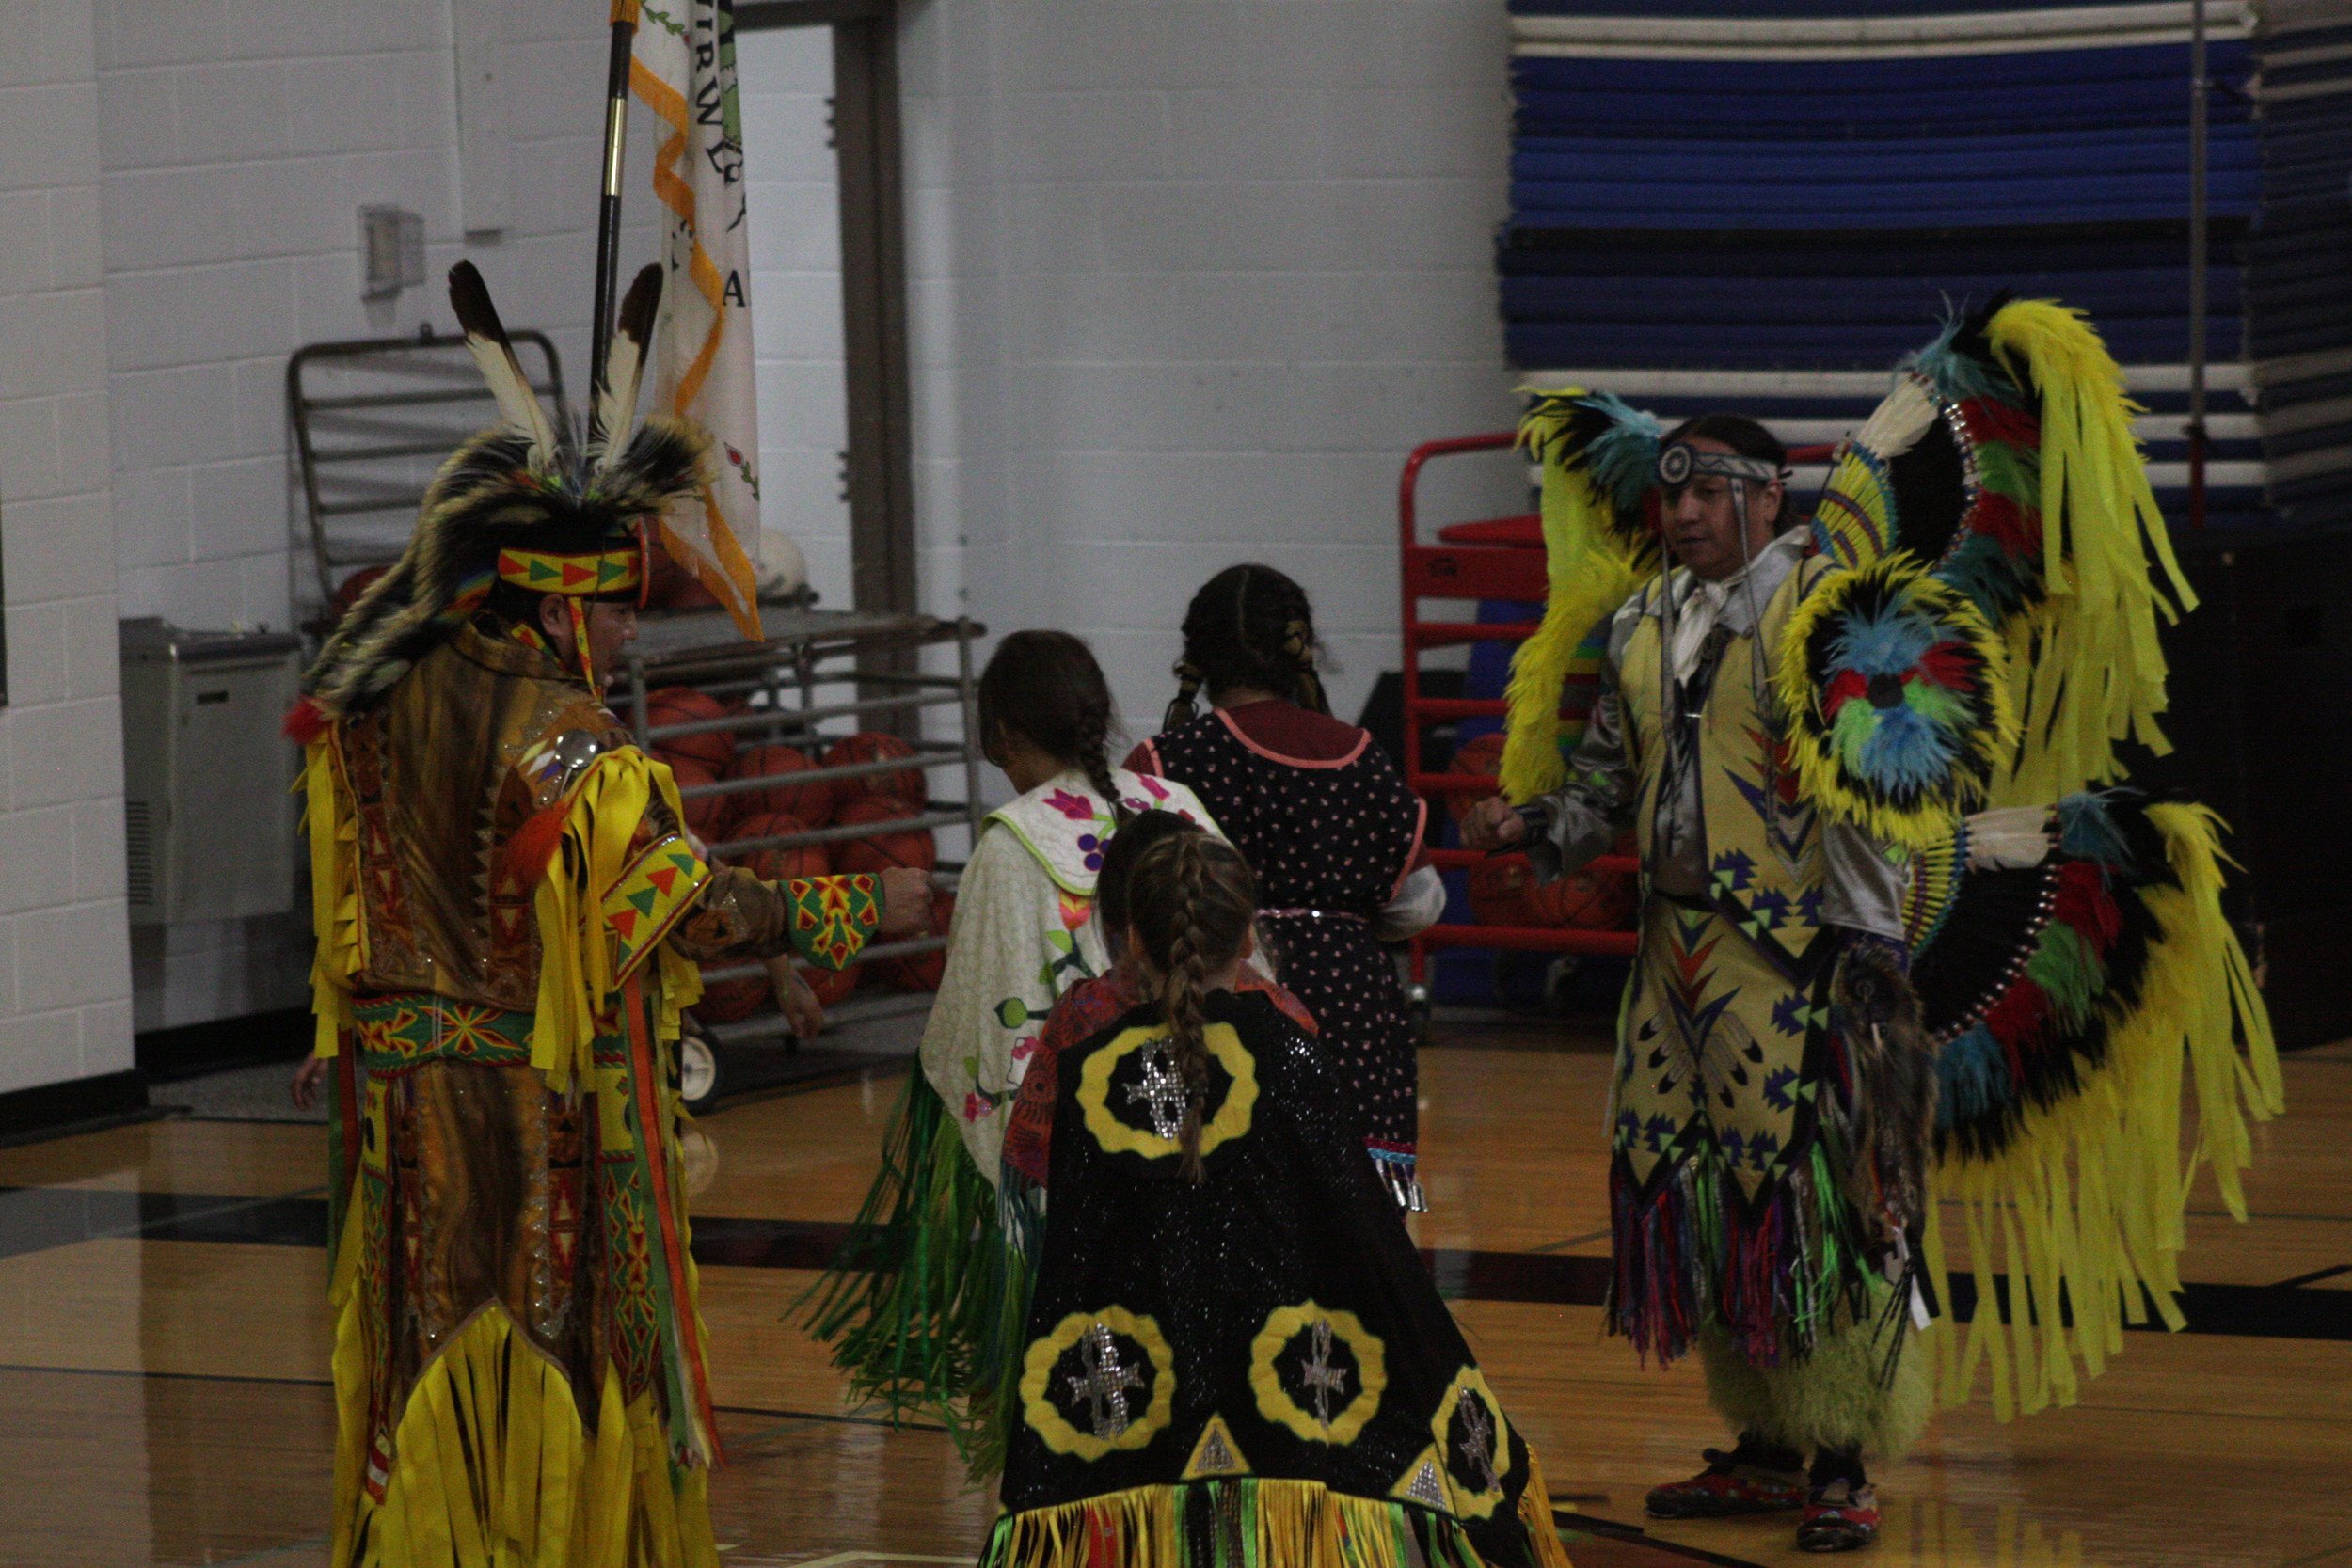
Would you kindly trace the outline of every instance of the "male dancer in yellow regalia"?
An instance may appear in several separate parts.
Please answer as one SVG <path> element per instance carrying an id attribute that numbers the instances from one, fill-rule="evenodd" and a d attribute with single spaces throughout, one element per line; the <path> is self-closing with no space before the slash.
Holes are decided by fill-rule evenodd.
<path id="1" fill-rule="evenodd" d="M 584 446 L 555 431 L 525 384 L 478 275 L 461 262 L 452 295 L 504 420 L 461 446 L 431 485 L 410 546 L 327 641 L 288 730 L 304 742 L 316 937 L 317 1060 L 331 1067 L 333 1369 L 340 1418 L 331 1560 L 345 1565 L 715 1566 L 705 1487 L 719 1447 L 682 1182 L 674 1053 L 680 1010 L 701 994 L 695 960 L 793 953 L 837 969 L 874 933 L 921 928 L 930 898 L 921 872 L 771 882 L 711 864 L 684 829 L 675 784 L 603 706 L 601 678 L 633 631 L 649 520 L 702 485 L 703 437 L 666 420 L 629 433 L 642 348 L 660 292 L 649 267 L 624 308 L 597 431 Z"/>

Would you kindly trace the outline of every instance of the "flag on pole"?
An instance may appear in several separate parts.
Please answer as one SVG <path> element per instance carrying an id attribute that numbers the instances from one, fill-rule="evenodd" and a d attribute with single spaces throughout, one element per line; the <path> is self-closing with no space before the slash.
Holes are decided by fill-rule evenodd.
<path id="1" fill-rule="evenodd" d="M 732 8 L 728 0 L 641 0 L 630 88 L 660 120 L 652 186 L 664 212 L 667 280 L 654 358 L 654 399 L 659 410 L 699 423 L 712 437 L 712 478 L 700 505 L 676 510 L 662 519 L 663 539 L 674 558 L 721 601 L 748 638 L 759 636 L 755 568 L 739 540 L 759 541 L 757 437 L 752 321 L 748 299 L 749 238 Z"/>

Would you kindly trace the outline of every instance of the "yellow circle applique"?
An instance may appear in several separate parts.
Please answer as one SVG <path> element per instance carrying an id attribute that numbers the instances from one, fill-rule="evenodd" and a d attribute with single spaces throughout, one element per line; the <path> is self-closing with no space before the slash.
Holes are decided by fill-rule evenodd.
<path id="1" fill-rule="evenodd" d="M 1093 1462 L 1113 1451 L 1141 1449 L 1170 1422 L 1175 1388 L 1172 1354 L 1155 1320 L 1110 1305 L 1093 1312 L 1073 1312 L 1027 1349 L 1020 1389 L 1025 1420 L 1051 1451 Z M 1121 1338 L 1138 1349 L 1150 1376 L 1145 1406 L 1139 1417 L 1133 1409 L 1147 1379 L 1125 1358 Z M 1056 1387 L 1057 1365 L 1074 1350 L 1079 1356 L 1076 1370 L 1060 1373 L 1061 1386 Z M 1052 1396 L 1062 1394 L 1085 1426 L 1077 1425 Z"/>
<path id="2" fill-rule="evenodd" d="M 1509 1468 L 1509 1433 L 1502 1408 L 1478 1369 L 1467 1366 L 1456 1375 L 1440 1402 L 1432 1424 L 1440 1462 L 1459 1516 L 1476 1519 L 1489 1518 L 1505 1498 L 1503 1479 Z M 1463 1417 L 1459 1436 L 1454 1431 L 1457 1412 Z"/>
<path id="3" fill-rule="evenodd" d="M 1261 1416 L 1308 1441 L 1341 1446 L 1351 1444 L 1378 1409 L 1386 1381 L 1384 1343 L 1348 1311 L 1324 1308 L 1311 1299 L 1299 1306 L 1276 1307 L 1253 1340 L 1250 1379 Z M 1279 1360 L 1303 1334 L 1309 1338 L 1297 1366 L 1303 1393 L 1295 1398 L 1280 1379 Z M 1332 1349 L 1343 1346 L 1354 1362 L 1353 1368 L 1332 1362 Z"/>
<path id="4" fill-rule="evenodd" d="M 1176 1079 L 1165 1024 L 1132 1026 L 1088 1058 L 1083 1068 L 1078 1096 L 1088 1132 L 1105 1151 L 1130 1153 L 1148 1159 L 1176 1158 L 1182 1151 L 1175 1131 L 1182 1115 L 1181 1085 Z M 1230 1024 L 1210 1022 L 1203 1028 L 1205 1048 L 1230 1077 L 1229 1087 L 1201 1130 L 1200 1150 L 1203 1158 L 1223 1144 L 1248 1132 L 1258 1090 L 1253 1059 Z M 1127 1058 L 1149 1051 L 1159 1059 L 1146 1060 L 1143 1083 L 1128 1085 L 1116 1103 L 1120 1109 L 1132 1105 L 1133 1122 L 1115 1109 L 1113 1076 Z"/>

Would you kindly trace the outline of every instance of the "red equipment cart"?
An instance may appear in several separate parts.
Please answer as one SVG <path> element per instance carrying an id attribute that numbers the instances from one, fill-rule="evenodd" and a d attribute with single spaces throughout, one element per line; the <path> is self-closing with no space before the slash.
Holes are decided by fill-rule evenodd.
<path id="1" fill-rule="evenodd" d="M 1535 632 L 1535 622 L 1487 623 L 1423 620 L 1420 610 L 1423 599 L 1544 601 L 1549 588 L 1538 516 L 1534 513 L 1453 524 L 1437 530 L 1437 543 L 1423 543 L 1419 535 L 1418 487 L 1422 469 L 1434 459 L 1510 449 L 1517 438 L 1508 432 L 1430 441 L 1415 449 L 1404 463 L 1399 488 L 1402 606 L 1402 670 L 1405 769 L 1408 786 L 1430 801 L 1434 815 L 1455 794 L 1483 798 L 1499 787 L 1494 776 L 1429 770 L 1422 760 L 1423 732 L 1428 726 L 1472 718 L 1502 718 L 1506 705 L 1499 698 L 1438 698 L 1422 693 L 1420 660 L 1426 650 L 1480 641 L 1518 643 Z M 1436 949 L 1467 947 L 1631 956 L 1637 945 L 1636 930 L 1443 922 L 1411 940 L 1408 971 L 1416 990 L 1424 984 L 1429 953 Z M 1459 848 L 1431 848 L 1430 859 L 1440 870 L 1466 869 L 1488 861 L 1485 854 Z M 1597 858 L 1588 868 L 1598 873 L 1637 873 L 1634 857 L 1612 854 Z M 1791 448 L 1792 462 L 1820 462 L 1834 450 L 1826 445 Z"/>

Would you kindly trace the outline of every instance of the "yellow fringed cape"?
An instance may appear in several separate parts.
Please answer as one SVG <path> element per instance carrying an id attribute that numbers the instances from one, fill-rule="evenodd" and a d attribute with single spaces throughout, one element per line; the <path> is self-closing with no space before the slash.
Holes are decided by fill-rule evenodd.
<path id="1" fill-rule="evenodd" d="M 433 997 L 354 997 L 368 969 L 369 933 L 359 882 L 358 824 L 335 732 L 310 744 L 305 770 L 318 949 L 312 974 L 320 1055 L 337 1057 L 332 1284 L 339 1426 L 332 1560 L 336 1565 L 456 1564 L 548 1568 L 708 1568 L 717 1562 L 706 1505 L 707 1467 L 718 1455 L 678 1150 L 670 1131 L 679 1118 L 667 1065 L 682 1008 L 700 995 L 699 972 L 659 940 L 693 899 L 705 869 L 678 839 L 638 845 L 638 827 L 657 796 L 679 815 L 670 772 L 628 747 L 606 753 L 567 801 L 559 851 L 533 904 L 543 966 L 535 1012 L 515 1013 Z M 388 1276 L 403 1265 L 391 1248 L 395 1183 L 387 1084 L 399 1073 L 445 1059 L 522 1071 L 558 1104 L 579 1106 L 597 1153 L 580 1231 L 599 1252 L 597 1272 L 580 1284 L 579 1308 L 609 1323 L 600 1365 L 561 1365 L 495 1292 L 446 1338 L 428 1345 L 405 1390 L 391 1386 Z"/>

